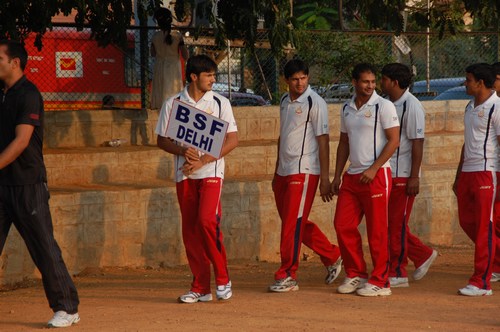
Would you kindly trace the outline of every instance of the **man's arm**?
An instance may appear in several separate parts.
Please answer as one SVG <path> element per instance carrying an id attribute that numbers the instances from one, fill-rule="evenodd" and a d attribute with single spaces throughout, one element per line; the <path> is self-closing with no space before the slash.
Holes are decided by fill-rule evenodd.
<path id="1" fill-rule="evenodd" d="M 365 183 L 371 183 L 375 177 L 378 171 L 391 157 L 399 145 L 399 133 L 400 127 L 396 126 L 384 130 L 387 140 L 387 142 L 379 156 L 369 168 L 363 172 L 360 178 L 360 182 Z"/>
<path id="2" fill-rule="evenodd" d="M 452 188 L 456 196 L 457 194 L 457 187 L 459 176 L 461 172 L 464 160 L 464 149 L 465 143 L 462 147 L 461 152 L 459 164 L 458 163 L 455 179 Z M 498 137 L 497 138 L 498 140 Z M 499 141 L 500 143 L 500 140 Z"/>
<path id="3" fill-rule="evenodd" d="M 332 199 L 333 195 L 330 190 L 329 169 L 329 136 L 327 133 L 316 137 L 318 142 L 319 150 L 320 174 L 320 194 L 322 198 L 323 202 L 328 202 Z"/>
<path id="4" fill-rule="evenodd" d="M 191 147 L 183 147 L 174 143 L 174 141 L 169 138 L 158 135 L 157 138 L 157 146 L 163 150 L 174 155 L 184 156 L 188 160 L 198 160 L 199 158 L 197 150 Z"/>
<path id="5" fill-rule="evenodd" d="M 333 195 L 338 195 L 340 186 L 342 173 L 349 157 L 349 141 L 348 134 L 341 132 L 339 142 L 337 149 L 336 158 L 336 166 L 334 178 L 333 182 L 331 184 L 331 191 Z"/>
<path id="6" fill-rule="evenodd" d="M 187 158 L 187 162 L 183 166 L 183 172 L 186 174 L 192 173 L 203 166 L 209 163 L 217 160 L 218 159 L 206 154 L 205 154 L 196 160 L 188 159 Z M 220 159 L 226 155 L 232 151 L 238 144 L 238 138 L 236 130 L 235 132 L 231 132 L 226 134 L 225 140 L 222 147 Z"/>
<path id="7" fill-rule="evenodd" d="M 414 139 L 410 142 L 412 142 L 412 163 L 410 176 L 407 183 L 407 195 L 412 196 L 416 196 L 419 192 L 419 176 L 421 164 L 423 156 L 423 149 L 424 141 L 423 137 L 418 139 Z"/>
<path id="8" fill-rule="evenodd" d="M 34 125 L 25 124 L 21 124 L 16 126 L 15 131 L 15 137 L 13 141 L 0 153 L 0 169 L 3 169 L 17 159 L 27 147 L 29 143 L 33 133 L 34 129 Z"/>

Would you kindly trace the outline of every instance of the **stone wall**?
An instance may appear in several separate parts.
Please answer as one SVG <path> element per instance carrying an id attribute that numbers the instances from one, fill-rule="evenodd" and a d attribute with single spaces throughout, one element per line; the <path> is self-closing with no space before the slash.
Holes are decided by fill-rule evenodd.
<path id="1" fill-rule="evenodd" d="M 45 117 L 45 155 L 52 198 L 50 203 L 54 222 L 55 235 L 71 273 L 77 273 L 87 267 L 114 266 L 176 265 L 186 263 L 180 228 L 180 217 L 174 184 L 171 180 L 173 169 L 171 156 L 154 147 L 140 144 L 155 144 L 154 130 L 157 118 L 157 112 L 108 110 L 99 111 L 49 112 Z M 279 132 L 278 107 L 236 108 L 235 114 L 239 130 L 240 146 L 227 157 L 226 179 L 222 197 L 223 215 L 223 230 L 229 259 L 265 260 L 277 262 L 279 258 L 280 223 L 274 203 L 271 182 L 276 156 L 276 142 Z M 413 231 L 429 244 L 446 246 L 467 243 L 467 239 L 458 225 L 455 198 L 451 189 L 463 139 L 463 101 L 425 102 L 427 134 L 421 184 L 421 192 L 416 201 L 411 222 Z M 0 284 L 11 284 L 38 275 L 16 230 L 12 229 L 0 260 Z M 317 222 L 332 241 L 336 242 L 332 221 L 336 203 L 323 203 L 318 197 L 314 204 L 310 219 Z M 339 130 L 339 105 L 330 105 L 332 174 Z M 129 144 L 118 148 L 101 147 L 102 142 L 119 137 L 127 139 Z M 304 252 L 312 253 L 305 247 Z M 140 146 L 130 146 L 131 142 Z"/>

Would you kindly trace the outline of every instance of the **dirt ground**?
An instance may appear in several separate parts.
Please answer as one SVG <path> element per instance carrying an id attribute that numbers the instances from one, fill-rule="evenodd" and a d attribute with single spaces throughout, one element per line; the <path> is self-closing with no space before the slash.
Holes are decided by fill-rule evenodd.
<path id="1" fill-rule="evenodd" d="M 80 324 L 70 327 L 70 331 L 288 331 L 456 331 L 500 331 L 500 283 L 492 284 L 494 296 L 471 298 L 457 295 L 457 289 L 465 285 L 472 270 L 473 250 L 468 248 L 437 248 L 441 254 L 425 278 L 411 283 L 409 288 L 394 288 L 392 296 L 381 298 L 365 298 L 351 294 L 343 295 L 336 293 L 336 288 L 345 276 L 343 272 L 333 285 L 324 285 L 323 280 L 325 272 L 317 257 L 301 262 L 299 273 L 300 291 L 280 294 L 267 292 L 267 286 L 272 280 L 277 263 L 231 261 L 229 267 L 233 282 L 234 296 L 228 301 L 191 304 L 179 304 L 176 300 L 179 295 L 188 289 L 191 277 L 187 266 L 163 269 L 148 269 L 108 268 L 96 270 L 88 270 L 74 277 L 80 294 Z M 0 331 L 28 331 L 44 329 L 46 322 L 51 316 L 40 282 L 32 281 L 17 289 L 0 291 Z"/>

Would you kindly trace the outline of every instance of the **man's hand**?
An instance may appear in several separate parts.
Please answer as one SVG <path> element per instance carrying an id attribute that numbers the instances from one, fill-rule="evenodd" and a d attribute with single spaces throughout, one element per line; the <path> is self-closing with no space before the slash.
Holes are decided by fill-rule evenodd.
<path id="1" fill-rule="evenodd" d="M 360 180 L 361 183 L 368 184 L 372 182 L 375 177 L 377 173 L 377 169 L 376 171 L 373 167 L 370 167 L 364 171 L 361 175 Z"/>
<path id="2" fill-rule="evenodd" d="M 191 161 L 186 160 L 186 161 L 181 168 L 184 175 L 187 176 L 191 175 L 194 172 L 200 168 L 204 165 L 202 161 L 198 159 L 199 160 Z"/>
<path id="3" fill-rule="evenodd" d="M 188 162 L 191 162 L 200 160 L 199 154 L 197 150 L 191 147 L 185 149 L 183 155 Z"/>
<path id="4" fill-rule="evenodd" d="M 335 177 L 331 184 L 330 185 L 330 191 L 332 195 L 338 195 L 339 193 L 339 192 L 341 181 L 340 177 Z"/>
<path id="5" fill-rule="evenodd" d="M 330 185 L 330 181 L 328 180 L 321 180 L 320 183 L 320 194 L 323 201 L 324 202 L 329 202 L 331 201 L 333 197 L 333 193 L 331 192 Z"/>
<path id="6" fill-rule="evenodd" d="M 417 177 L 412 177 L 408 178 L 406 190 L 408 196 L 416 196 L 419 192 L 419 178 Z"/>

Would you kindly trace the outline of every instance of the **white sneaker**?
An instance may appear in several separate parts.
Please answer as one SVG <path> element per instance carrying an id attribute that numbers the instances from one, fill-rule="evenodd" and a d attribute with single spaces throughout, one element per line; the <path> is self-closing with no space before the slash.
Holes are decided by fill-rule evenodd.
<path id="1" fill-rule="evenodd" d="M 423 278 L 426 274 L 438 255 L 438 252 L 434 249 L 430 257 L 420 266 L 414 271 L 413 276 L 414 280 L 419 280 Z"/>
<path id="2" fill-rule="evenodd" d="M 368 283 L 366 283 L 363 288 L 361 288 L 357 289 L 356 293 L 361 296 L 369 297 L 382 296 L 388 296 L 392 294 L 391 289 L 389 288 L 382 288 L 378 286 Z"/>
<path id="3" fill-rule="evenodd" d="M 341 257 L 339 257 L 337 261 L 332 265 L 326 267 L 327 271 L 327 275 L 325 279 L 325 283 L 327 284 L 331 284 L 339 275 L 341 271 L 342 267 L 342 263 L 343 261 Z"/>
<path id="4" fill-rule="evenodd" d="M 68 314 L 67 312 L 63 311 L 57 311 L 52 318 L 48 322 L 48 327 L 51 328 L 68 327 L 74 324 L 77 324 L 80 320 L 79 314 L 78 313 L 72 314 Z"/>
<path id="5" fill-rule="evenodd" d="M 408 277 L 392 277 L 390 278 L 389 279 L 391 288 L 400 287 L 409 287 Z"/>
<path id="6" fill-rule="evenodd" d="M 216 295 L 217 299 L 220 300 L 227 300 L 232 297 L 232 284 L 230 280 L 226 285 L 221 285 L 217 286 Z"/>
<path id="7" fill-rule="evenodd" d="M 468 284 L 467 286 L 458 290 L 459 295 L 472 296 L 488 296 L 493 294 L 492 290 L 490 288 L 489 290 L 481 289 L 473 285 Z"/>
<path id="8" fill-rule="evenodd" d="M 269 290 L 273 292 L 282 292 L 297 291 L 300 289 L 296 280 L 290 277 L 287 277 L 283 279 L 276 280 L 275 283 L 269 286 Z"/>
<path id="9" fill-rule="evenodd" d="M 367 279 L 362 278 L 358 277 L 350 278 L 346 277 L 343 283 L 337 288 L 337 292 L 342 294 L 346 294 L 355 292 L 357 289 L 361 288 L 367 283 Z"/>
<path id="10" fill-rule="evenodd" d="M 208 293 L 209 294 L 203 294 L 191 291 L 186 292 L 188 293 L 182 295 L 178 298 L 179 302 L 184 303 L 190 303 L 205 302 L 212 301 L 212 294 Z"/>
<path id="11" fill-rule="evenodd" d="M 500 272 L 493 272 L 491 277 L 490 282 L 496 282 L 500 281 Z"/>

